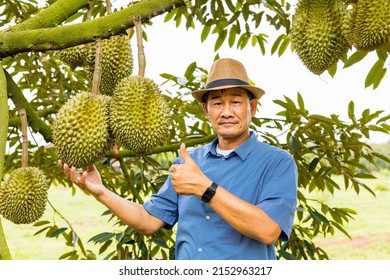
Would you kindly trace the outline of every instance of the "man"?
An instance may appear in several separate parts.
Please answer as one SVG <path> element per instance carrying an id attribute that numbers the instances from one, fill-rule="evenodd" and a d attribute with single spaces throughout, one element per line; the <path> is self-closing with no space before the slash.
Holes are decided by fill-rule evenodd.
<path id="1" fill-rule="evenodd" d="M 158 193 L 143 205 L 130 202 L 116 195 L 105 188 L 96 169 L 92 166 L 88 167 L 88 171 L 81 174 L 64 164 L 63 168 L 66 175 L 75 183 L 92 194 L 95 198 L 106 206 L 125 223 L 140 232 L 149 235 L 164 227 L 170 228 L 177 223 L 176 259 L 275 259 L 275 242 L 279 239 L 287 242 L 291 231 L 295 213 L 297 189 L 297 170 L 293 158 L 285 151 L 258 141 L 254 133 L 249 130 L 251 119 L 255 114 L 258 100 L 264 93 L 262 89 L 250 85 L 249 78 L 243 65 L 234 59 L 226 58 L 215 61 L 210 71 L 205 89 L 193 92 L 193 97 L 202 102 L 203 109 L 217 135 L 213 142 L 187 152 L 184 143 L 180 147 L 180 156 L 170 168 L 170 176 Z"/>

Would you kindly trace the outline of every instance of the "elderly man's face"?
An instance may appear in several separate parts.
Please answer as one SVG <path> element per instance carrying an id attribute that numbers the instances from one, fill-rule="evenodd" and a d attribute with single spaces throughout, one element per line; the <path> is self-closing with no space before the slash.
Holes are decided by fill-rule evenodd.
<path id="1" fill-rule="evenodd" d="M 212 91 L 208 94 L 207 103 L 203 103 L 203 109 L 208 119 L 209 119 L 214 130 L 221 138 L 239 138 L 248 133 L 251 119 L 256 113 L 257 99 L 254 98 L 250 100 L 247 92 L 241 88 L 230 88 L 222 90 Z"/>

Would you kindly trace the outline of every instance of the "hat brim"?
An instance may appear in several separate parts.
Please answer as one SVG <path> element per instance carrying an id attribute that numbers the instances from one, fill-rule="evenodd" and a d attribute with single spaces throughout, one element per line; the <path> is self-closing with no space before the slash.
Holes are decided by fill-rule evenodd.
<path id="1" fill-rule="evenodd" d="M 203 97 L 207 92 L 224 89 L 231 88 L 241 88 L 245 89 L 253 94 L 256 99 L 260 99 L 265 93 L 263 89 L 256 87 L 248 85 L 224 85 L 226 86 L 221 86 L 212 88 L 194 91 L 192 92 L 192 96 L 197 100 L 202 103 L 204 103 Z"/>

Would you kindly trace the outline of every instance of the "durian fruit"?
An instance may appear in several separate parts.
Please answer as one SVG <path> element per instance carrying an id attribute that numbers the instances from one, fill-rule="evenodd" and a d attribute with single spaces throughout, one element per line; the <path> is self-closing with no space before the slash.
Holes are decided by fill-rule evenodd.
<path id="1" fill-rule="evenodd" d="M 102 71 L 99 89 L 101 94 L 107 95 L 111 96 L 117 84 L 124 78 L 132 74 L 133 68 L 133 64 L 132 49 L 127 36 L 125 35 L 116 35 L 102 41 L 102 59 L 101 63 Z M 89 51 L 86 61 L 86 67 L 85 65 L 87 79 L 92 82 L 95 65 L 96 48 L 94 44 L 90 44 Z"/>
<path id="2" fill-rule="evenodd" d="M 343 35 L 351 46 L 355 44 L 354 43 L 355 40 L 353 32 L 355 23 L 356 11 L 355 6 L 350 7 L 352 8 L 346 10 L 344 16 L 342 20 L 342 33 Z"/>
<path id="3" fill-rule="evenodd" d="M 45 211 L 49 187 L 47 183 L 45 174 L 39 168 L 33 167 L 20 167 L 22 168 L 15 169 L 5 181 L 3 181 L 0 191 L 0 215 L 16 224 L 29 224 L 34 222 L 41 218 Z"/>
<path id="4" fill-rule="evenodd" d="M 55 56 L 62 61 L 67 64 L 70 68 L 74 69 L 79 66 L 81 67 L 84 66 L 89 50 L 89 49 L 88 45 L 78 45 L 73 47 L 72 47 L 61 50 L 55 52 Z"/>
<path id="5" fill-rule="evenodd" d="M 355 20 L 352 31 L 354 40 L 354 45 L 357 50 L 368 51 L 372 51 L 380 48 L 390 46 L 390 0 L 359 0 L 355 7 Z"/>
<path id="6" fill-rule="evenodd" d="M 348 50 L 351 46 L 342 34 L 342 19 L 345 9 L 345 5 L 339 0 L 299 0 L 297 4 L 296 10 L 292 18 L 291 34 L 291 43 L 302 62 L 311 72 L 318 75 L 322 73 L 333 65 L 346 54 Z"/>
<path id="7" fill-rule="evenodd" d="M 117 86 L 112 97 L 110 105 L 110 125 L 115 139 L 126 148 L 138 154 L 143 154 L 151 150 L 164 143 L 169 134 L 169 126 L 170 122 L 169 109 L 165 100 L 158 86 L 153 80 L 139 76 L 130 76 L 123 79 Z"/>
<path id="8" fill-rule="evenodd" d="M 59 158 L 70 166 L 74 166 L 77 168 L 81 168 L 100 160 L 109 150 L 113 144 L 113 139 L 109 129 L 108 118 L 108 108 L 111 97 L 98 94 L 94 95 L 89 92 L 80 92 L 70 98 L 60 109 L 55 118 L 53 128 L 53 141 L 56 153 Z"/>

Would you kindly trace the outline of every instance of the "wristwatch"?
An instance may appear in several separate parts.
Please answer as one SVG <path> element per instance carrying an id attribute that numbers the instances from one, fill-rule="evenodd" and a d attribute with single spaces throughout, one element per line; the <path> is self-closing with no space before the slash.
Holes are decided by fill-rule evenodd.
<path id="1" fill-rule="evenodd" d="M 218 186 L 219 185 L 214 182 L 212 182 L 212 183 L 206 190 L 201 197 L 201 200 L 206 203 L 208 203 L 215 194 Z"/>

